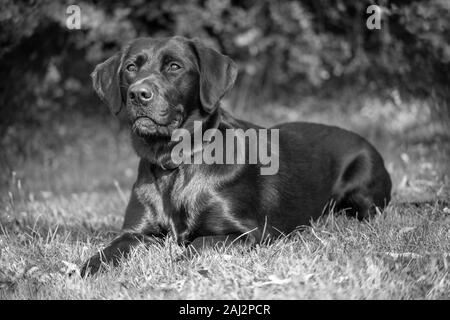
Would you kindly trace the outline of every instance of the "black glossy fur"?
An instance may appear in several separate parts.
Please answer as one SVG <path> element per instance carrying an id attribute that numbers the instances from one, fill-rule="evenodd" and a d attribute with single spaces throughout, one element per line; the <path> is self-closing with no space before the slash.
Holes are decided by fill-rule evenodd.
<path id="1" fill-rule="evenodd" d="M 332 207 L 336 210 L 346 209 L 347 213 L 361 219 L 367 218 L 376 213 L 375 207 L 384 208 L 390 200 L 391 181 L 380 155 L 371 144 L 357 134 L 335 127 L 302 122 L 281 124 L 274 127 L 280 129 L 279 173 L 275 175 L 260 175 L 259 165 L 182 164 L 178 166 L 171 162 L 170 153 L 175 144 L 169 140 L 174 129 L 181 127 L 192 131 L 194 120 L 202 120 L 204 129 L 217 128 L 222 131 L 228 128 L 260 128 L 256 125 L 236 119 L 220 108 L 220 100 L 233 85 L 238 69 L 229 58 L 193 40 L 175 37 L 162 39 L 142 38 L 134 41 L 120 52 L 97 67 L 93 73 L 94 88 L 116 115 L 122 109 L 126 111 L 130 124 L 133 146 L 141 159 L 137 177 L 125 215 L 122 234 L 109 244 L 107 248 L 87 261 L 82 270 L 82 275 L 99 271 L 102 261 L 116 263 L 141 241 L 151 243 L 171 232 L 179 244 L 189 244 L 197 237 L 223 235 L 240 235 L 246 232 L 255 241 L 286 234 L 320 216 Z"/>

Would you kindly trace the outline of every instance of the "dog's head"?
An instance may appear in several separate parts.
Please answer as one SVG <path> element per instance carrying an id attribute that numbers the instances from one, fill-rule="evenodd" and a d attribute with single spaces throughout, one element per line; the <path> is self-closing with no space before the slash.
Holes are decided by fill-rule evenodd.
<path id="1" fill-rule="evenodd" d="M 156 136 L 170 136 L 173 130 L 182 126 L 190 118 L 203 119 L 215 111 L 220 100 L 233 85 L 237 74 L 236 64 L 229 58 L 212 49 L 205 46 L 197 40 L 190 40 L 182 37 L 162 38 L 164 39 L 144 38 L 136 39 L 121 51 L 97 66 L 92 74 L 94 89 L 100 97 L 109 107 L 114 114 L 118 114 L 124 108 L 134 133 L 141 137 Z"/>

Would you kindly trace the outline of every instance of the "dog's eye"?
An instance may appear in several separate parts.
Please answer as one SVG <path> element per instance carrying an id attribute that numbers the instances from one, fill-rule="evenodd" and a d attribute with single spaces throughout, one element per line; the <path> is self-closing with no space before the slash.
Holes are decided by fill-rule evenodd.
<path id="1" fill-rule="evenodd" d="M 174 63 L 173 62 L 169 64 L 169 71 L 176 71 L 182 68 L 181 67 L 179 64 L 175 63 Z"/>
<path id="2" fill-rule="evenodd" d="M 129 72 L 136 72 L 137 70 L 137 66 L 134 64 L 130 64 L 126 66 L 126 70 Z"/>

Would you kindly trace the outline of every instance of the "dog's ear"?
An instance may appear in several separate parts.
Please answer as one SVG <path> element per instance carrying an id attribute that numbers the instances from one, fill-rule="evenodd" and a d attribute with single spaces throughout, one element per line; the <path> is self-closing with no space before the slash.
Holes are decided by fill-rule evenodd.
<path id="1" fill-rule="evenodd" d="M 230 58 L 217 52 L 217 51 L 207 47 L 197 40 L 192 40 L 195 53 L 197 56 L 200 76 L 199 83 L 199 89 L 200 101 L 205 111 L 209 113 L 213 111 L 217 107 L 220 100 L 232 87 L 236 79 L 237 73 L 237 66 Z"/>
<path id="2" fill-rule="evenodd" d="M 91 75 L 94 89 L 100 98 L 107 104 L 111 111 L 116 115 L 120 112 L 123 104 L 120 86 L 120 73 L 119 75 L 122 59 L 122 53 L 119 52 L 105 61 L 97 65 Z"/>

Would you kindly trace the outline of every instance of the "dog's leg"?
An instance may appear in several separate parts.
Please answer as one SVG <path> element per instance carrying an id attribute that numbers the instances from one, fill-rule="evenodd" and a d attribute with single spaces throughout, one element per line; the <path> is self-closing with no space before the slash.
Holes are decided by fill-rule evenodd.
<path id="1" fill-rule="evenodd" d="M 374 171 L 374 162 L 373 155 L 368 151 L 363 149 L 349 161 L 347 165 L 343 167 L 343 170 L 333 193 L 339 195 L 336 200 L 337 204 L 335 209 L 338 211 L 344 210 L 347 215 L 356 218 L 361 221 L 372 217 L 376 212 L 374 205 L 373 192 L 372 188 Z"/>
<path id="2" fill-rule="evenodd" d="M 92 275 L 98 272 L 101 268 L 102 264 L 110 264 L 117 265 L 122 257 L 126 257 L 130 253 L 131 249 L 142 243 L 147 244 L 156 243 L 158 238 L 150 237 L 138 233 L 126 232 L 114 240 L 104 249 L 98 253 L 87 260 L 81 269 L 81 276 L 83 277 L 86 275 Z"/>
<path id="3" fill-rule="evenodd" d="M 362 192 L 358 191 L 354 191 L 348 195 L 345 200 L 341 204 L 341 209 L 344 209 L 346 214 L 349 216 L 357 218 L 360 221 L 364 220 L 369 219 L 374 216 L 376 212 L 372 202 L 369 197 L 365 196 Z"/>
<path id="4" fill-rule="evenodd" d="M 141 243 L 146 245 L 158 243 L 158 238 L 164 237 L 165 233 L 155 227 L 152 223 L 147 221 L 147 217 L 148 213 L 145 208 L 139 200 L 135 188 L 133 188 L 131 195 L 130 200 L 126 209 L 124 222 L 122 228 L 122 234 L 113 240 L 106 248 L 90 258 L 83 266 L 81 269 L 81 276 L 96 274 L 101 268 L 102 264 L 110 264 L 117 265 L 121 258 L 128 256 L 132 249 Z"/>

